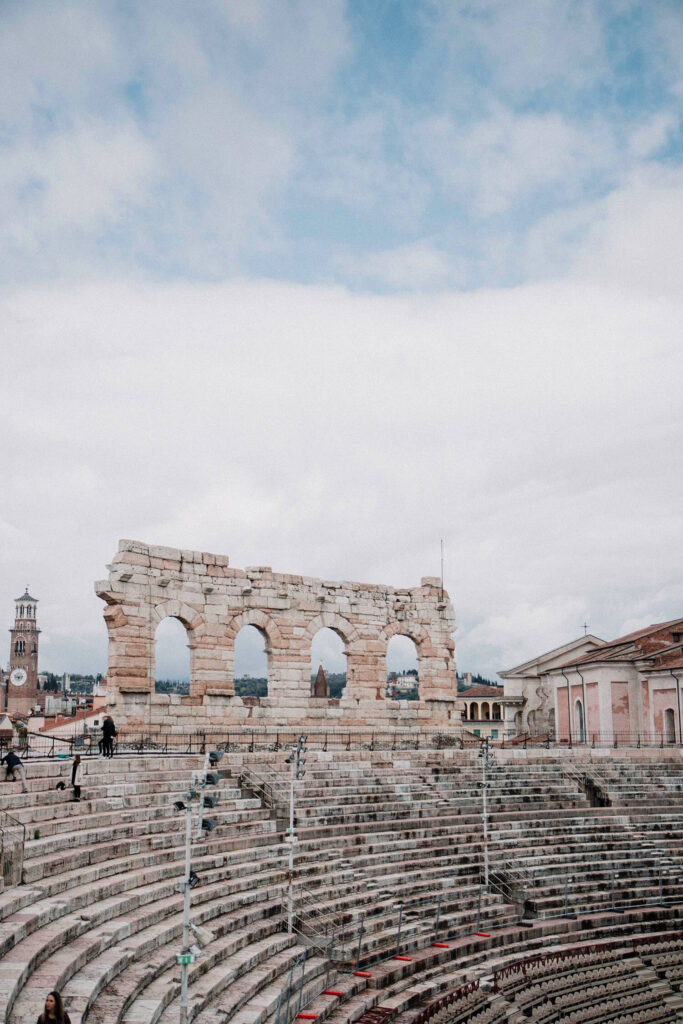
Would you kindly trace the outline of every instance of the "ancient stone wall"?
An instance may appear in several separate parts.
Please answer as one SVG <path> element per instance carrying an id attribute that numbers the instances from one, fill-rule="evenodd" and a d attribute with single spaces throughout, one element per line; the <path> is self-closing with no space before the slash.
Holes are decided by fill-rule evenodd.
<path id="1" fill-rule="evenodd" d="M 112 698 L 117 701 L 117 722 L 132 724 L 148 720 L 158 726 L 208 727 L 251 718 L 264 725 L 321 724 L 328 719 L 337 724 L 409 724 L 417 719 L 460 722 L 455 710 L 454 613 L 437 577 L 424 577 L 419 587 L 405 589 L 351 582 L 341 582 L 273 572 L 270 567 L 231 568 L 227 556 L 156 546 L 123 539 L 109 568 L 109 579 L 96 583 L 96 592 L 105 602 L 104 616 L 109 633 L 108 682 Z M 191 665 L 190 697 L 154 695 L 154 641 L 157 625 L 169 615 L 181 620 L 187 631 Z M 347 660 L 346 697 L 338 701 L 311 698 L 311 643 L 317 630 L 329 626 L 343 639 Z M 268 697 L 242 700 L 234 695 L 234 641 L 244 625 L 255 625 L 265 638 L 268 661 Z M 417 644 L 420 700 L 413 703 L 385 699 L 387 644 L 395 634 L 407 635 Z"/>

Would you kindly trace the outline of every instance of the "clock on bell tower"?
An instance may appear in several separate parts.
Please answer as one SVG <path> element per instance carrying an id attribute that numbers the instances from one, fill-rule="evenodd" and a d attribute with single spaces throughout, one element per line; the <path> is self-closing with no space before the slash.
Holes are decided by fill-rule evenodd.
<path id="1" fill-rule="evenodd" d="M 5 710 L 10 713 L 17 712 L 28 713 L 40 700 L 38 677 L 38 644 L 40 631 L 37 627 L 36 618 L 37 600 L 30 595 L 27 587 L 25 593 L 15 600 L 15 621 L 10 633 L 10 670 L 5 697 Z"/>

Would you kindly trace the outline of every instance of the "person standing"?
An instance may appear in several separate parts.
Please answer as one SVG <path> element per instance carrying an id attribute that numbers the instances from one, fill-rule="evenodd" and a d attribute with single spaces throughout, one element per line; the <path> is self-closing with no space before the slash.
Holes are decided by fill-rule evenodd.
<path id="1" fill-rule="evenodd" d="M 17 755 L 10 749 L 5 756 L 1 759 L 0 764 L 6 764 L 6 780 L 15 781 L 18 773 L 22 786 L 23 792 L 28 792 L 28 788 L 26 780 L 25 768 Z"/>
<path id="2" fill-rule="evenodd" d="M 71 778 L 73 789 L 73 794 L 72 801 L 80 802 L 81 796 L 82 770 L 81 759 L 80 755 L 75 755 L 73 760 L 72 767 Z"/>
<path id="3" fill-rule="evenodd" d="M 114 747 L 113 742 L 117 732 L 115 724 L 110 715 L 104 717 L 102 728 L 103 752 L 103 756 L 111 758 L 114 756 Z"/>
<path id="4" fill-rule="evenodd" d="M 54 990 L 47 995 L 44 1009 L 38 1019 L 37 1024 L 71 1024 L 70 1018 L 68 1014 L 64 1009 L 62 998 L 58 991 Z"/>

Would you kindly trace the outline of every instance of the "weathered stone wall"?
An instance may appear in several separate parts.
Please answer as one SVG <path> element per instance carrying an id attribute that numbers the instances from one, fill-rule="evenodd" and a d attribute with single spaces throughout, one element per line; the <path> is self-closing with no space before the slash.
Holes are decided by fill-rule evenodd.
<path id="1" fill-rule="evenodd" d="M 96 592 L 106 603 L 104 614 L 109 633 L 108 683 L 120 725 L 144 725 L 181 729 L 219 727 L 251 717 L 253 724 L 271 725 L 409 725 L 414 721 L 460 723 L 455 709 L 456 685 L 453 639 L 455 623 L 451 602 L 436 577 L 424 577 L 419 587 L 404 589 L 359 583 L 330 581 L 273 572 L 269 567 L 231 568 L 227 556 L 155 546 L 123 539 L 110 567 L 108 579 L 96 583 Z M 154 695 L 154 641 L 157 625 L 168 615 L 179 619 L 187 630 L 191 664 L 190 697 Z M 347 658 L 347 697 L 337 701 L 310 697 L 311 645 L 315 633 L 322 627 L 332 627 L 344 641 Z M 265 637 L 268 660 L 268 698 L 242 700 L 234 695 L 234 640 L 244 625 L 255 625 Z M 385 697 L 387 643 L 396 634 L 406 635 L 416 643 L 419 662 L 419 702 L 388 701 Z"/>

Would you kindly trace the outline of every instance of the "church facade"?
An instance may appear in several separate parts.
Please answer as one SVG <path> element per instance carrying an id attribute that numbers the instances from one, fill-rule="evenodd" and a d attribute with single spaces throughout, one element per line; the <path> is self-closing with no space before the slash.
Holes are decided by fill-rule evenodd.
<path id="1" fill-rule="evenodd" d="M 681 726 L 681 682 L 683 678 L 683 618 L 652 625 L 608 642 L 589 635 L 500 674 L 505 681 L 505 694 L 517 692 L 526 700 L 517 722 L 518 732 L 533 735 L 547 734 L 560 743 L 601 745 L 638 744 L 680 744 L 683 734 Z"/>

